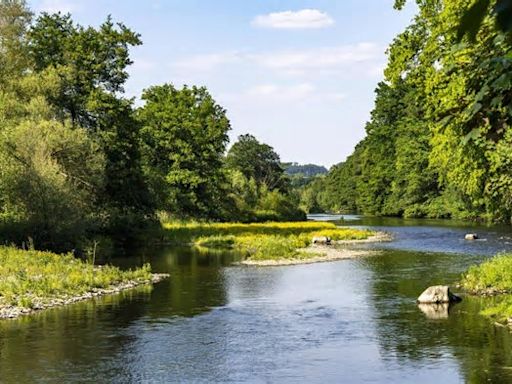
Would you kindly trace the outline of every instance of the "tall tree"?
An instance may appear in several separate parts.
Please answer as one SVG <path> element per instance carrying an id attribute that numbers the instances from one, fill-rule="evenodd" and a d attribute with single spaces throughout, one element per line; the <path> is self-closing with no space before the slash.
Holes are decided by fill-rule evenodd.
<path id="1" fill-rule="evenodd" d="M 150 182 L 151 189 L 159 208 L 181 216 L 197 216 L 219 218 L 223 200 L 222 183 L 224 183 L 223 156 L 228 140 L 227 134 L 231 127 L 225 111 L 213 98 L 205 88 L 189 87 L 178 89 L 169 84 L 154 86 L 144 91 L 142 98 L 146 103 L 137 113 L 142 126 L 142 137 L 145 172 Z"/>
<path id="2" fill-rule="evenodd" d="M 238 137 L 238 141 L 233 144 L 228 153 L 226 159 L 226 165 L 230 168 L 240 171 L 248 179 L 254 179 L 259 186 L 264 185 L 270 190 L 278 189 L 283 192 L 287 192 L 287 180 L 279 156 L 269 144 L 260 143 L 253 135 L 246 134 Z"/>
<path id="3" fill-rule="evenodd" d="M 124 90 L 123 86 L 128 77 L 126 69 L 132 62 L 129 56 L 129 47 L 141 45 L 140 36 L 121 23 L 114 24 L 110 17 L 97 29 L 74 24 L 70 15 L 43 13 L 35 22 L 28 34 L 30 53 L 36 70 L 40 71 L 49 67 L 58 68 L 63 80 L 63 90 L 53 102 L 69 114 L 73 123 L 85 127 L 94 127 L 96 123 L 95 119 L 90 114 L 86 106 L 89 98 L 100 90 L 114 95 Z"/>

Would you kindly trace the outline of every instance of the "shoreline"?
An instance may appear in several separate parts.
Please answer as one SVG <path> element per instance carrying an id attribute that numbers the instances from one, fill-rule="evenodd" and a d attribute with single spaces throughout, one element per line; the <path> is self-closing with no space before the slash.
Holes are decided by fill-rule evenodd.
<path id="1" fill-rule="evenodd" d="M 372 236 L 363 240 L 350 240 L 332 241 L 333 245 L 312 245 L 298 250 L 299 253 L 311 257 L 282 259 L 255 260 L 247 259 L 236 264 L 248 266 L 282 266 L 308 264 L 358 258 L 377 255 L 381 252 L 377 250 L 358 250 L 336 247 L 336 245 L 352 245 L 364 243 L 372 243 L 389 241 L 393 240 L 392 234 L 384 232 L 377 232 Z"/>
<path id="2" fill-rule="evenodd" d="M 30 315 L 47 309 L 60 307 L 95 298 L 113 294 L 117 294 L 143 285 L 158 283 L 165 279 L 169 278 L 170 275 L 165 273 L 154 273 L 149 280 L 131 280 L 125 281 L 107 288 L 95 288 L 80 295 L 74 296 L 69 296 L 65 295 L 58 297 L 54 297 L 46 299 L 48 302 L 41 302 L 37 303 L 31 308 L 8 305 L 0 305 L 0 320 L 15 319 L 24 316 Z"/>
<path id="3" fill-rule="evenodd" d="M 371 236 L 366 239 L 358 240 L 343 240 L 333 241 L 332 244 L 337 245 L 348 245 L 359 244 L 370 243 L 389 242 L 393 240 L 393 237 L 391 233 L 386 232 L 382 231 L 377 231 L 379 232 L 375 232 L 375 234 Z"/>
<path id="4" fill-rule="evenodd" d="M 369 250 L 355 250 L 335 248 L 331 246 L 317 246 L 311 246 L 300 250 L 301 253 L 310 255 L 313 257 L 301 258 L 258 260 L 252 260 L 248 259 L 240 262 L 237 264 L 248 266 L 260 266 L 264 267 L 271 266 L 283 266 L 318 263 L 323 262 L 328 262 L 347 259 L 353 259 L 361 257 L 373 256 L 379 254 L 381 251 Z"/>

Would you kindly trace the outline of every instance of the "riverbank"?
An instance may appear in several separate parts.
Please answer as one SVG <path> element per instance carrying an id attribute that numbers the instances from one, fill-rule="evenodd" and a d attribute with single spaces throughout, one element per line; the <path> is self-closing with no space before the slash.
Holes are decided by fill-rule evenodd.
<path id="1" fill-rule="evenodd" d="M 100 296 L 118 293 L 145 284 L 155 283 L 167 278 L 168 274 L 153 274 L 149 265 L 127 271 L 123 271 L 116 267 L 110 266 L 94 266 L 76 258 L 72 254 L 58 255 L 53 253 L 30 250 L 22 250 L 12 247 L 0 247 L 0 318 L 13 318 L 49 308 L 65 305 Z"/>
<path id="2" fill-rule="evenodd" d="M 378 242 L 391 241 L 392 237 L 389 233 L 381 232 L 372 232 L 373 234 L 367 238 L 348 240 L 335 240 L 331 241 L 331 245 L 319 245 L 310 243 L 306 247 L 296 249 L 294 253 L 289 257 L 277 258 L 248 258 L 240 262 L 240 264 L 250 266 L 279 266 L 303 264 L 307 264 L 357 258 L 376 255 L 380 253 L 379 251 L 369 250 L 361 250 L 349 249 L 341 246 L 361 244 L 362 243 L 373 243 Z"/>
<path id="3" fill-rule="evenodd" d="M 485 316 L 487 316 L 501 322 L 505 322 L 512 326 L 512 254 L 500 254 L 478 265 L 470 267 L 461 280 L 460 287 L 464 289 L 469 293 L 473 295 L 484 296 L 496 296 L 500 295 L 504 297 L 500 302 L 489 306 L 481 312 Z"/>
<path id="4" fill-rule="evenodd" d="M 296 257 L 292 258 L 260 260 L 247 259 L 240 262 L 241 265 L 254 266 L 280 266 L 304 264 L 308 264 L 333 261 L 378 255 L 380 251 L 364 250 L 353 250 L 340 248 L 332 246 L 320 246 L 312 245 L 299 251 Z"/>

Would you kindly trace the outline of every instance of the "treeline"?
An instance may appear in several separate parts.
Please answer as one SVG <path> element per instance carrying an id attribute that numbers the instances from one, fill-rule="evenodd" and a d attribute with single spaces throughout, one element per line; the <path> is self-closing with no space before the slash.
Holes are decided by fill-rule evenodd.
<path id="1" fill-rule="evenodd" d="M 78 26 L 69 15 L 43 13 L 35 17 L 22 0 L 0 0 L 0 233 L 2 242 L 20 242 L 29 239 L 39 248 L 70 249 L 98 233 L 113 235 L 125 240 L 162 213 L 177 219 L 188 218 L 212 220 L 287 220 L 304 218 L 304 213 L 297 208 L 299 198 L 291 198 L 289 185 L 278 156 L 271 147 L 260 143 L 252 136 L 242 136 L 225 157 L 230 124 L 225 111 L 204 88 L 192 86 L 179 89 L 169 84 L 150 87 L 141 94 L 144 105 L 136 108 L 133 100 L 124 96 L 124 85 L 128 77 L 127 68 L 131 63 L 129 48 L 142 44 L 140 36 L 121 23 L 115 23 L 110 17 L 97 28 Z"/>
<path id="2" fill-rule="evenodd" d="M 506 22 L 511 2 L 456 0 L 433 0 L 426 2 L 417 0 L 418 13 L 405 31 L 398 35 L 388 49 L 388 60 L 384 81 L 377 86 L 375 106 L 366 128 L 366 136 L 345 161 L 332 168 L 326 178 L 313 183 L 303 192 L 313 196 L 312 201 L 323 210 L 360 212 L 365 214 L 441 218 L 455 217 L 510 222 L 512 215 L 512 93 L 511 24 Z M 400 8 L 405 1 L 397 1 L 396 7 Z"/>

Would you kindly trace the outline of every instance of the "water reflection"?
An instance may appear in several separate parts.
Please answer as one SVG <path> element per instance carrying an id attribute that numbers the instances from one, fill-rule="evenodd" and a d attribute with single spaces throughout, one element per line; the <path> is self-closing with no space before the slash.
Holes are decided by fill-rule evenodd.
<path id="1" fill-rule="evenodd" d="M 374 271 L 376 278 L 371 281 L 372 299 L 375 310 L 374 315 L 379 346 L 383 356 L 404 365 L 417 364 L 421 366 L 441 367 L 451 362 L 459 365 L 462 378 L 465 382 L 476 383 L 488 382 L 499 383 L 512 382 L 512 372 L 506 368 L 512 364 L 512 339 L 508 330 L 496 327 L 487 319 L 478 314 L 484 305 L 489 305 L 489 300 L 465 296 L 463 301 L 450 307 L 417 307 L 414 302 L 415 298 L 429 285 L 454 282 L 466 267 L 467 260 L 461 256 L 442 254 L 429 254 L 393 251 L 388 251 L 379 258 L 366 259 L 365 264 Z M 425 266 L 426 261 L 433 267 L 426 271 Z M 407 263 L 408 268 L 399 268 L 403 263 Z"/>
<path id="2" fill-rule="evenodd" d="M 477 313 L 492 300 L 465 297 L 463 302 L 452 307 L 419 308 L 414 301 L 427 286 L 439 284 L 453 284 L 467 266 L 483 259 L 504 245 L 498 237 L 490 239 L 483 248 L 486 252 L 464 252 L 465 247 L 476 247 L 453 239 L 453 235 L 465 232 L 464 228 L 433 227 L 432 225 L 398 226 L 382 221 L 382 226 L 396 232 L 397 241 L 378 256 L 328 263 L 270 268 L 254 268 L 231 265 L 241 257 L 233 252 L 206 252 L 200 249 L 172 248 L 132 250 L 138 256 L 114 261 L 125 268 L 150 262 L 155 272 L 169 272 L 172 278 L 154 286 L 46 312 L 21 320 L 0 322 L 0 382 L 112 382 L 116 383 L 161 382 L 391 382 L 395 383 L 468 382 L 512 382 L 512 338 L 507 329 L 496 327 Z M 395 249 L 405 244 L 408 250 Z M 490 228 L 488 234 L 501 231 Z M 433 252 L 439 248 L 448 252 Z"/>
<path id="3" fill-rule="evenodd" d="M 450 309 L 455 304 L 445 303 L 431 303 L 427 304 L 423 303 L 424 304 L 418 304 L 418 308 L 423 312 L 428 319 L 435 320 L 447 319 L 449 317 Z"/>

